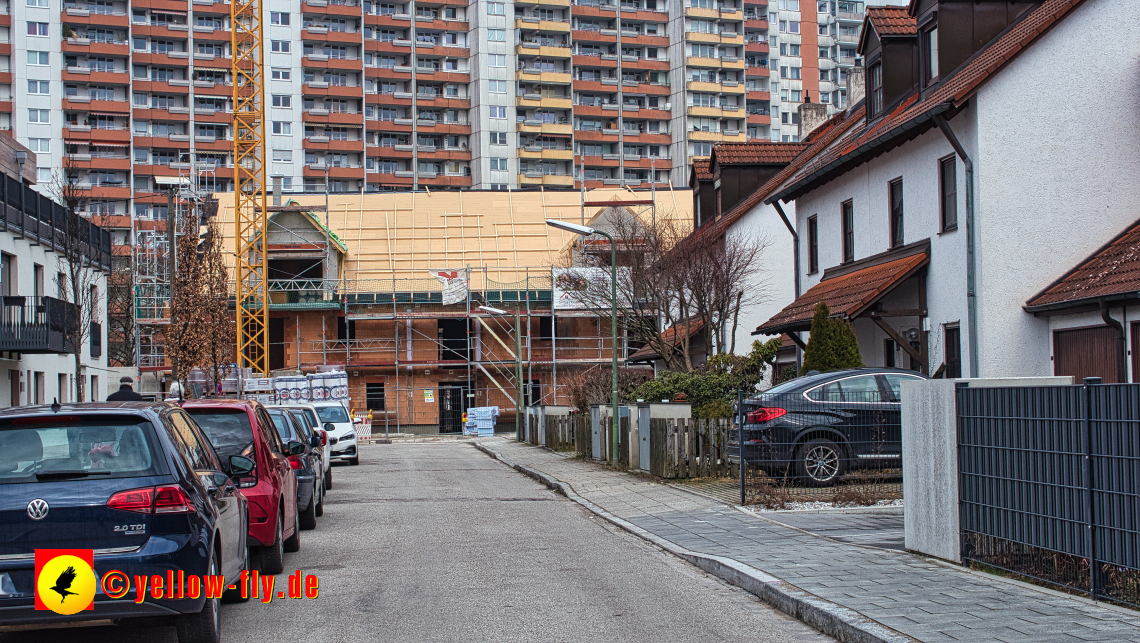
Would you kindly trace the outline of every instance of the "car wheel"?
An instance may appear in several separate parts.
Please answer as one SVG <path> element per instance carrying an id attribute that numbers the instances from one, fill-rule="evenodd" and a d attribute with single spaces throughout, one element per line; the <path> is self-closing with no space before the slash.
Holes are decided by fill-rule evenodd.
<path id="1" fill-rule="evenodd" d="M 354 466 L 359 465 L 359 456 L 357 456 L 349 460 L 350 465 Z"/>
<path id="2" fill-rule="evenodd" d="M 832 441 L 824 439 L 812 439 L 800 447 L 797 461 L 798 475 L 806 485 L 816 487 L 833 485 L 844 472 L 846 465 L 842 449 Z"/>
<path id="3" fill-rule="evenodd" d="M 317 490 L 315 487 L 309 504 L 304 511 L 300 512 L 299 519 L 300 529 L 309 530 L 315 529 L 317 516 L 316 512 L 317 496 Z"/>
<path id="4" fill-rule="evenodd" d="M 187 614 L 179 616 L 176 622 L 177 638 L 180 643 L 220 643 L 220 597 L 206 599 L 201 611 L 196 614 Z M 208 574 L 217 575 L 220 571 L 217 559 L 217 552 L 212 552 Z"/>
<path id="5" fill-rule="evenodd" d="M 327 491 L 333 489 L 332 476 L 332 463 L 331 460 L 325 472 L 324 479 L 324 490 Z"/>
<path id="6" fill-rule="evenodd" d="M 238 581 L 238 586 L 233 589 L 227 589 L 223 594 L 222 601 L 226 603 L 236 603 L 247 602 L 252 594 L 252 592 L 247 590 L 243 595 L 241 584 L 241 576 L 239 572 Z M 250 583 L 252 580 L 251 574 L 252 570 L 250 562 L 250 551 L 248 543 L 245 548 L 244 559 L 242 571 L 246 572 L 246 583 Z"/>
<path id="7" fill-rule="evenodd" d="M 274 542 L 270 547 L 262 548 L 260 555 L 260 571 L 264 574 L 274 575 L 280 573 L 284 570 L 284 549 L 283 526 L 283 509 L 279 507 Z"/>
<path id="8" fill-rule="evenodd" d="M 323 506 L 324 504 L 324 498 L 325 492 L 323 479 L 320 486 L 320 492 L 316 506 L 315 513 L 316 516 L 319 517 L 323 516 L 324 510 Z"/>
<path id="9" fill-rule="evenodd" d="M 295 527 L 293 535 L 284 542 L 284 551 L 292 553 L 300 550 L 301 544 L 300 540 L 301 536 L 300 516 L 301 512 L 296 513 Z"/>

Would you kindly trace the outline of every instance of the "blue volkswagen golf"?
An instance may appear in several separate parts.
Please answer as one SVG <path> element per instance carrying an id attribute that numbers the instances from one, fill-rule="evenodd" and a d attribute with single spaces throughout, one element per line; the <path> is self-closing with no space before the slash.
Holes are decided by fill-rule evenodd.
<path id="1" fill-rule="evenodd" d="M 222 599 L 242 600 L 240 589 L 230 590 L 224 597 L 160 598 L 137 603 L 134 582 L 126 596 L 113 601 L 97 581 L 93 609 L 68 616 L 34 609 L 34 561 L 36 549 L 93 549 L 96 579 L 113 570 L 136 576 L 224 575 L 226 586 L 240 587 L 242 570 L 249 569 L 247 505 L 233 480 L 250 471 L 254 463 L 237 455 L 222 463 L 194 420 L 179 407 L 162 403 L 133 402 L 14 408 L 0 411 L 0 625 L 29 625 L 109 619 L 119 623 L 175 625 L 180 643 L 217 643 L 220 639 L 219 604 Z"/>

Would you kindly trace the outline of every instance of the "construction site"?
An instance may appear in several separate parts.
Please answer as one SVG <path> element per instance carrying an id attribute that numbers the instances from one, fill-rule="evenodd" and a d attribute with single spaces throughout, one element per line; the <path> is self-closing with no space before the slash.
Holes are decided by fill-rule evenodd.
<path id="1" fill-rule="evenodd" d="M 547 218 L 604 228 L 616 208 L 645 221 L 660 217 L 692 222 L 690 191 L 609 189 L 584 192 L 404 192 L 373 194 L 274 194 L 265 229 L 269 300 L 268 329 L 268 375 L 291 375 L 341 369 L 348 373 L 351 407 L 359 413 L 371 411 L 373 432 L 439 433 L 460 432 L 465 408 L 500 406 L 501 422 L 513 423 L 519 396 L 523 406 L 568 403 L 558 379 L 587 368 L 610 368 L 614 349 L 622 362 L 641 346 L 618 333 L 617 347 L 611 339 L 611 310 L 593 310 L 573 294 L 587 280 L 610 280 L 609 269 L 581 267 L 580 252 L 603 252 L 609 258 L 609 244 L 583 244 L 580 236 L 547 225 Z M 170 263 L 166 258 L 171 237 L 165 230 L 135 231 L 135 300 L 139 363 L 144 391 L 165 390 L 169 369 L 162 341 L 164 316 L 168 315 Z M 171 192 L 176 234 L 198 234 L 202 199 L 189 182 Z M 235 202 L 232 194 L 216 194 L 218 228 L 224 233 L 227 267 L 235 268 Z"/>

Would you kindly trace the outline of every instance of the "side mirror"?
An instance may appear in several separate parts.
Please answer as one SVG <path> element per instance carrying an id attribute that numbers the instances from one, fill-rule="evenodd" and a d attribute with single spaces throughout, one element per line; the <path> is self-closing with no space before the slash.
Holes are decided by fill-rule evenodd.
<path id="1" fill-rule="evenodd" d="M 248 475 L 253 472 L 255 465 L 254 461 L 243 456 L 237 455 L 232 455 L 229 459 L 230 473 L 231 477 L 239 478 Z"/>
<path id="2" fill-rule="evenodd" d="M 302 455 L 305 451 L 305 446 L 303 443 L 295 441 L 289 441 L 286 446 L 287 446 L 288 455 Z"/>
<path id="3" fill-rule="evenodd" d="M 310 442 L 311 447 L 316 448 L 320 448 L 322 445 L 321 436 L 314 434 L 311 439 Z"/>
<path id="4" fill-rule="evenodd" d="M 334 424 L 330 422 L 326 422 L 323 427 L 324 430 L 331 433 L 335 430 L 335 428 Z"/>

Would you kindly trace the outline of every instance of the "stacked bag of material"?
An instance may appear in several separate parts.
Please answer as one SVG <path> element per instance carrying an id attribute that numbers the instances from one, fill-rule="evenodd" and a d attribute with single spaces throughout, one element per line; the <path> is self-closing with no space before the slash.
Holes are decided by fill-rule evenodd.
<path id="1" fill-rule="evenodd" d="M 467 419 L 464 428 L 464 435 L 470 435 L 482 437 L 486 437 L 493 436 L 495 427 L 499 414 L 499 407 L 495 406 L 491 407 L 477 407 L 469 408 L 466 413 Z"/>

